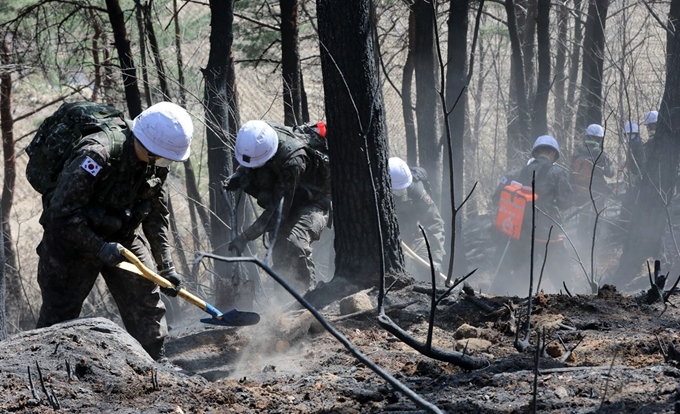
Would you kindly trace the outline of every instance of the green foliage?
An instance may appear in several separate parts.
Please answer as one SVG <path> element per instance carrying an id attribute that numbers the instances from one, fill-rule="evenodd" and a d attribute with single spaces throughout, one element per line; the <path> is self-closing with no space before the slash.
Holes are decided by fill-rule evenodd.
<path id="1" fill-rule="evenodd" d="M 245 59 L 269 59 L 275 61 L 280 61 L 280 32 L 256 23 L 235 16 L 234 25 L 234 49 L 238 52 L 243 55 Z M 241 14 L 247 16 L 252 19 L 270 26 L 279 27 L 280 23 L 279 20 L 280 12 L 278 8 L 267 8 L 264 2 L 253 0 L 240 0 L 235 3 L 235 13 Z"/>

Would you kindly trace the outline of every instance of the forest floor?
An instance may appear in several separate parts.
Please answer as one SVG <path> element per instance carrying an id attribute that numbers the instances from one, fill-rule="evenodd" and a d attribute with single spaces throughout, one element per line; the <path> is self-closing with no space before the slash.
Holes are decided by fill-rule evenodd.
<path id="1" fill-rule="evenodd" d="M 417 406 L 356 359 L 306 312 L 298 311 L 263 315 L 260 325 L 240 328 L 222 328 L 203 325 L 196 320 L 174 328 L 167 342 L 168 363 L 155 363 L 116 325 L 103 319 L 87 319 L 16 335 L 0 344 L 0 412 L 54 412 L 44 390 L 54 395 L 62 409 L 74 412 L 159 413 L 319 413 L 418 412 Z M 433 345 L 445 349 L 464 349 L 467 354 L 488 360 L 486 368 L 470 371 L 422 356 L 378 326 L 375 311 L 340 317 L 340 305 L 335 302 L 322 310 L 329 320 L 365 355 L 443 411 L 453 413 L 531 413 L 536 380 L 536 411 L 563 413 L 649 413 L 676 412 L 680 371 L 675 362 L 680 310 L 672 304 L 664 313 L 663 303 L 647 304 L 644 294 L 622 295 L 607 285 L 596 295 L 535 295 L 530 343 L 537 344 L 536 332 L 545 332 L 548 356 L 539 358 L 537 376 L 533 351 L 519 352 L 515 349 L 511 308 L 527 306 L 525 299 L 459 294 L 441 303 L 436 314 Z M 390 318 L 420 340 L 424 340 L 428 330 L 429 296 L 408 286 L 389 293 Z M 31 366 L 36 395 L 32 395 L 27 368 Z M 564 363 L 560 362 L 567 348 L 578 347 Z M 39 363 L 46 386 L 43 390 L 35 364 Z M 661 352 L 660 342 L 667 348 L 668 363 Z M 375 291 L 366 292 L 375 306 Z"/>

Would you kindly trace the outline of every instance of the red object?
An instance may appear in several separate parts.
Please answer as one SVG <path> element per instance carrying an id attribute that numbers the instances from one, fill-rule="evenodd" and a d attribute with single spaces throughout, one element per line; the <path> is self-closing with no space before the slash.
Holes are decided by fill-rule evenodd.
<path id="1" fill-rule="evenodd" d="M 325 139 L 327 130 L 326 131 L 326 126 L 325 122 L 321 121 L 316 124 L 316 127 L 320 136 Z"/>
<path id="2" fill-rule="evenodd" d="M 514 239 L 520 239 L 526 205 L 532 201 L 531 187 L 522 186 L 520 183 L 514 181 L 509 185 L 505 186 L 501 192 L 496 221 L 496 228 L 502 233 Z M 536 194 L 534 199 L 539 199 Z"/>

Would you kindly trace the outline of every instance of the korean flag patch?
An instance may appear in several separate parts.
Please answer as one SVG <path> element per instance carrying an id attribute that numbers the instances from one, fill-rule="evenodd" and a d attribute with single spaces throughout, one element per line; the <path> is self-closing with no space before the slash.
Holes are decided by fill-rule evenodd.
<path id="1" fill-rule="evenodd" d="M 82 168 L 93 176 L 97 177 L 97 174 L 101 171 L 102 167 L 97 163 L 89 157 L 86 157 L 86 158 L 82 164 L 81 163 L 81 168 Z"/>

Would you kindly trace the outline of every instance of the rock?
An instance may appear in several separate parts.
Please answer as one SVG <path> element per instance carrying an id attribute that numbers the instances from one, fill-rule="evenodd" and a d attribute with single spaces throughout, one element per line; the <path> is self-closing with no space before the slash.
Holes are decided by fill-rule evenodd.
<path id="1" fill-rule="evenodd" d="M 371 310 L 374 308 L 372 303 L 367 293 L 363 292 L 359 292 L 355 294 L 347 297 L 346 297 L 340 301 L 339 306 L 341 315 L 346 315 L 358 312 Z"/>
<path id="2" fill-rule="evenodd" d="M 490 341 L 478 338 L 468 338 L 457 341 L 455 345 L 455 349 L 462 352 L 463 349 L 465 349 L 466 354 L 477 352 L 484 352 L 488 350 L 492 345 Z"/>
<path id="3" fill-rule="evenodd" d="M 561 346 L 556 342 L 552 342 L 547 345 L 546 349 L 546 353 L 552 357 L 554 358 L 558 358 L 562 356 L 563 354 L 563 350 Z"/>
<path id="4" fill-rule="evenodd" d="M 479 337 L 479 330 L 475 327 L 467 324 L 463 324 L 455 331 L 453 335 L 455 339 L 460 340 L 458 339 L 471 338 L 475 338 Z"/>
<path id="5" fill-rule="evenodd" d="M 558 386 L 554 391 L 555 395 L 560 399 L 565 399 L 569 397 L 569 394 L 566 388 L 562 386 Z"/>

